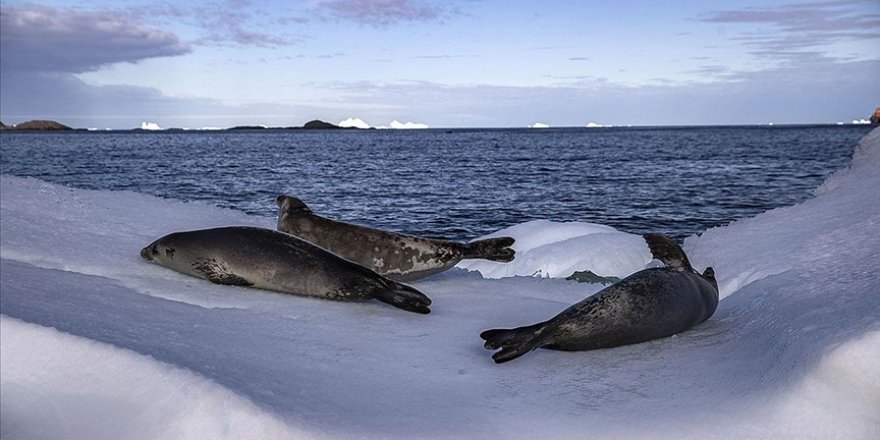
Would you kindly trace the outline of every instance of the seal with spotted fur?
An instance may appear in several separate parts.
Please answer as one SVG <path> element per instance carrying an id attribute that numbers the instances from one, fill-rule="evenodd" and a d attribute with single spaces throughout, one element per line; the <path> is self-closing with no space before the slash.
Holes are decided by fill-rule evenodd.
<path id="1" fill-rule="evenodd" d="M 234 226 L 173 233 L 163 236 L 144 248 L 140 253 L 141 257 L 182 273 L 206 279 L 217 284 L 248 286 L 287 293 L 347 301 L 375 299 L 408 311 L 427 314 L 431 300 L 416 289 L 388 279 L 374 272 L 291 235 L 264 228 Z"/>
<path id="2" fill-rule="evenodd" d="M 483 331 L 480 336 L 485 340 L 484 348 L 491 350 L 501 349 L 492 356 L 496 363 L 509 361 L 539 347 L 569 351 L 588 350 L 632 344 L 669 336 L 688 329 L 708 319 L 715 311 L 719 300 L 717 283 L 711 266 L 701 274 L 693 269 L 681 247 L 673 239 L 661 234 L 646 234 L 644 237 L 654 257 L 664 263 L 665 267 L 647 269 L 637 272 L 563 311 L 551 319 L 534 325 L 511 329 L 498 329 Z"/>
<path id="3" fill-rule="evenodd" d="M 467 243 L 417 237 L 333 220 L 317 215 L 301 200 L 291 196 L 279 195 L 275 198 L 279 211 L 277 229 L 308 241 L 340 256 L 369 268 L 384 276 L 399 281 L 412 281 L 449 269 L 464 259 L 486 259 L 494 261 L 509 262 L 513 260 L 515 253 L 510 247 L 515 241 L 510 237 L 493 238 Z"/>

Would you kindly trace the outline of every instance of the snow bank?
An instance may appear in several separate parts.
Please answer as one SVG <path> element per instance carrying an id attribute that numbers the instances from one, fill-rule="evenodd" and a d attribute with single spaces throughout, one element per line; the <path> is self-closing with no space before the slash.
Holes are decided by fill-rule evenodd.
<path id="1" fill-rule="evenodd" d="M 431 316 L 408 314 L 378 302 L 340 303 L 209 283 L 139 260 L 141 246 L 166 232 L 235 223 L 272 227 L 275 221 L 197 203 L 184 203 L 127 192 L 74 190 L 30 179 L 0 176 L 0 293 L 2 368 L 0 422 L 3 438 L 147 438 L 186 437 L 377 438 L 730 438 L 880 439 L 880 277 L 877 273 L 880 248 L 880 131 L 875 130 L 861 144 L 850 167 L 831 176 L 810 201 L 739 221 L 684 241 L 694 266 L 714 265 L 724 297 L 711 320 L 673 337 L 620 348 L 573 353 L 539 350 L 501 367 L 492 363 L 477 334 L 487 328 L 529 324 L 548 318 L 602 287 L 554 278 L 508 276 L 535 273 L 551 277 L 582 265 L 603 265 L 600 253 L 621 261 L 608 265 L 609 274 L 636 270 L 645 264 L 647 249 L 632 236 L 600 225 L 532 221 L 497 233 L 517 236 L 520 255 L 507 275 L 495 267 L 456 269 L 415 284 L 434 300 Z"/>
<path id="2" fill-rule="evenodd" d="M 160 363 L 147 356 L 2 316 L 0 320 L 0 366 L 2 377 L 0 437 L 5 439 L 26 438 L 53 439 L 155 439 L 258 438 L 262 439 L 287 438 L 296 430 L 242 398 L 196 374 Z"/>

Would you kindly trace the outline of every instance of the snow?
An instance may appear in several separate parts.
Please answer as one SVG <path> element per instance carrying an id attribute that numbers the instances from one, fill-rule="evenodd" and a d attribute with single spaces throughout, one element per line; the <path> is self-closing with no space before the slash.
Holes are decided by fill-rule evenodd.
<path id="1" fill-rule="evenodd" d="M 880 191 L 880 128 L 862 140 L 849 167 L 830 176 L 810 200 L 688 237 L 683 245 L 695 267 L 714 266 L 723 298 L 715 315 L 705 323 L 673 337 L 625 347 L 577 353 L 538 350 L 505 365 L 495 365 L 477 335 L 486 328 L 529 324 L 548 318 L 603 287 L 559 279 L 575 269 L 616 276 L 649 265 L 647 249 L 638 237 L 597 224 L 532 221 L 491 234 L 516 236 L 518 257 L 508 268 L 474 262 L 414 284 L 434 300 L 430 316 L 406 313 L 378 302 L 343 303 L 212 284 L 140 260 L 139 248 L 166 232 L 230 224 L 274 227 L 274 218 L 257 217 L 200 203 L 186 203 L 129 192 L 79 190 L 12 176 L 0 176 L 0 438 L 146 439 L 173 438 L 684 438 L 880 439 L 880 275 Z"/>
<path id="2" fill-rule="evenodd" d="M 610 226 L 579 222 L 554 222 L 546 220 L 536 220 L 509 227 L 479 239 L 506 236 L 516 237 L 516 241 L 512 247 L 516 252 L 516 257 L 512 263 L 500 263 L 483 260 L 466 260 L 458 264 L 459 268 L 480 272 L 484 278 L 498 278 L 516 276 L 532 276 L 556 278 L 564 278 L 579 270 L 589 270 L 598 275 L 622 278 L 639 270 L 645 269 L 652 260 L 650 252 L 641 236 L 618 231 Z"/>

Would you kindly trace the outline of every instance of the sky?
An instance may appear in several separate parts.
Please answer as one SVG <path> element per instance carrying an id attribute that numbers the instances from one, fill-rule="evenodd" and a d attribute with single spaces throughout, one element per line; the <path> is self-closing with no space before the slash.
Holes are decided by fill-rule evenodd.
<path id="1" fill-rule="evenodd" d="M 135 128 L 148 121 L 165 128 L 228 127 L 238 125 L 300 126 L 313 118 L 335 123 L 353 116 L 375 126 L 411 121 L 435 127 L 524 127 L 539 121 L 554 126 L 583 126 L 591 122 L 608 125 L 678 125 L 848 122 L 870 116 L 880 101 L 880 1 L 616 1 L 504 1 L 352 0 L 168 2 L 144 1 L 0 1 L 0 121 L 10 125 L 32 119 L 50 119 L 81 128 Z"/>

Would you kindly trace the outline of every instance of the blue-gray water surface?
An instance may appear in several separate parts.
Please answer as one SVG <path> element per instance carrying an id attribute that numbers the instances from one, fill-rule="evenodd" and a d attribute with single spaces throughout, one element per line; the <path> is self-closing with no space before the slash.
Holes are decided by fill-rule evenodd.
<path id="1" fill-rule="evenodd" d="M 771 127 L 705 127 L 562 129 L 349 130 L 269 130 L 202 132 L 75 132 L 49 133 L 3 132 L 0 136 L 0 173 L 31 177 L 84 189 L 128 190 L 181 200 L 198 200 L 259 215 L 275 216 L 274 196 L 282 192 L 302 198 L 317 213 L 337 219 L 413 234 L 450 239 L 468 239 L 533 219 L 594 222 L 637 233 L 660 230 L 679 238 L 777 207 L 795 204 L 809 197 L 828 174 L 847 165 L 857 141 L 872 129 L 866 126 L 779 126 Z"/>

